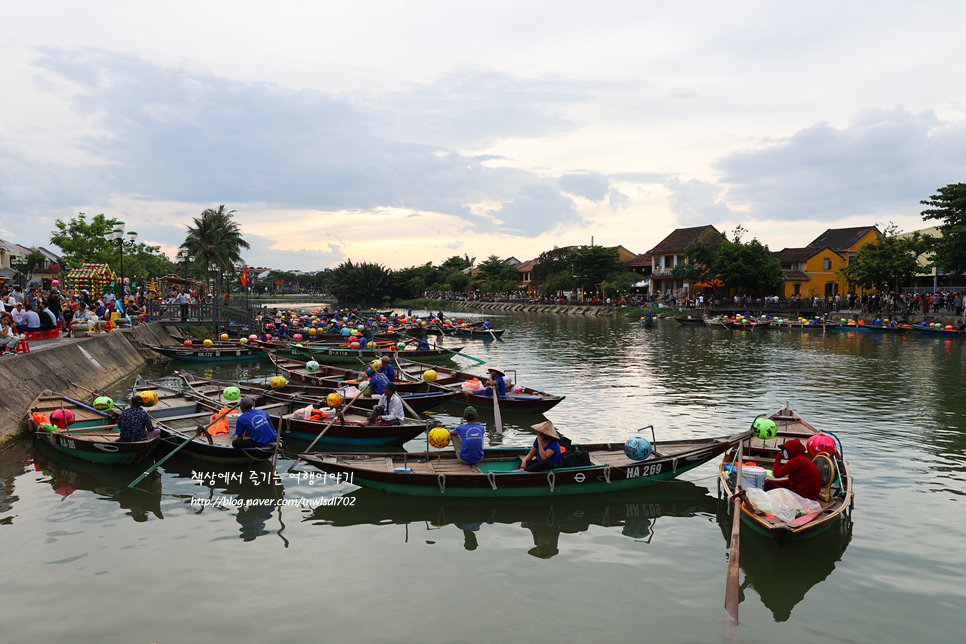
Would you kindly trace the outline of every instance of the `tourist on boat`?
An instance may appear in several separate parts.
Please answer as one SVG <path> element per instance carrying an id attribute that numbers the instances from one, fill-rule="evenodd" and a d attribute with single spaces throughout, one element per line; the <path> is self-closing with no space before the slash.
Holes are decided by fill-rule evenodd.
<path id="1" fill-rule="evenodd" d="M 471 465 L 479 462 L 484 456 L 483 445 L 486 427 L 477 421 L 477 410 L 471 406 L 467 406 L 464 411 L 463 418 L 466 422 L 458 426 L 450 432 L 458 460 Z"/>
<path id="2" fill-rule="evenodd" d="M 277 434 L 271 423 L 269 415 L 263 410 L 254 408 L 254 401 L 249 397 L 243 397 L 240 403 L 241 413 L 236 422 L 235 439 L 232 443 L 232 447 L 239 449 L 252 448 L 262 448 L 277 441 Z"/>
<path id="3" fill-rule="evenodd" d="M 495 387 L 499 397 L 505 397 L 506 393 L 505 374 L 497 369 L 490 368 L 488 369 L 489 377 L 485 383 L 486 388 L 482 392 L 478 392 L 478 395 L 482 395 L 488 397 L 493 397 L 493 388 Z"/>
<path id="4" fill-rule="evenodd" d="M 404 410 L 401 399 L 396 392 L 396 385 L 390 381 L 384 388 L 384 392 L 376 406 L 364 424 L 366 426 L 377 421 L 387 425 L 400 425 L 404 420 Z"/>
<path id="5" fill-rule="evenodd" d="M 376 371 L 370 367 L 359 375 L 360 380 L 368 379 L 370 391 L 374 394 L 382 395 L 384 393 L 386 385 L 391 384 L 389 378 L 384 374 Z"/>
<path id="6" fill-rule="evenodd" d="M 381 359 L 382 365 L 378 371 L 386 375 L 390 382 L 395 381 L 396 379 L 396 371 L 390 363 L 390 357 L 385 355 Z"/>
<path id="7" fill-rule="evenodd" d="M 559 442 L 559 436 L 550 420 L 531 426 L 539 433 L 534 441 L 531 450 L 523 460 L 520 469 L 530 472 L 545 471 L 561 466 L 561 448 Z M 537 458 L 530 464 L 533 457 Z"/>
<path id="8" fill-rule="evenodd" d="M 160 429 L 154 428 L 150 417 L 143 409 L 143 398 L 137 394 L 131 398 L 129 407 L 121 413 L 117 425 L 120 436 L 115 442 L 136 442 L 153 439 L 160 435 Z"/>
<path id="9" fill-rule="evenodd" d="M 431 350 L 431 347 L 427 341 L 426 337 L 420 337 L 417 342 L 417 350 Z"/>
<path id="10" fill-rule="evenodd" d="M 784 443 L 781 450 L 775 459 L 772 469 L 775 478 L 766 480 L 764 487 L 766 491 L 777 488 L 786 488 L 805 498 L 815 500 L 821 492 L 821 476 L 816 466 L 808 456 L 804 445 L 797 439 L 791 439 Z M 786 461 L 785 465 L 780 465 L 782 460 Z"/>
<path id="11" fill-rule="evenodd" d="M 488 318 L 483 322 L 483 325 L 482 325 L 484 329 L 488 330 L 492 328 L 492 324 Z"/>

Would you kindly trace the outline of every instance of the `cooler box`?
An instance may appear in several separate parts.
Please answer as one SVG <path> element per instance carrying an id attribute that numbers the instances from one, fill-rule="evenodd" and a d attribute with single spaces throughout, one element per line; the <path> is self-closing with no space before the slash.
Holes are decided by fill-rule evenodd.
<path id="1" fill-rule="evenodd" d="M 766 470 L 763 468 L 755 466 L 748 466 L 746 465 L 742 467 L 742 487 L 747 488 L 763 488 L 766 477 Z"/>

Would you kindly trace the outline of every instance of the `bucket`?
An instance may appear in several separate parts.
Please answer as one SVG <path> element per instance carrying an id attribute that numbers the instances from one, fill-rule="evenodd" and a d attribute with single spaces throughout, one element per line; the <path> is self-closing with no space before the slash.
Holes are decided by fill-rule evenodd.
<path id="1" fill-rule="evenodd" d="M 234 413 L 227 416 L 229 436 L 234 436 L 237 424 L 237 420 L 239 415 L 240 414 Z"/>
<path id="2" fill-rule="evenodd" d="M 151 321 L 151 315 L 143 315 L 145 323 L 150 323 Z"/>
<path id="3" fill-rule="evenodd" d="M 746 466 L 748 465 L 742 467 L 742 486 L 745 488 L 763 488 L 766 477 L 766 470 L 763 468 L 755 466 Z"/>

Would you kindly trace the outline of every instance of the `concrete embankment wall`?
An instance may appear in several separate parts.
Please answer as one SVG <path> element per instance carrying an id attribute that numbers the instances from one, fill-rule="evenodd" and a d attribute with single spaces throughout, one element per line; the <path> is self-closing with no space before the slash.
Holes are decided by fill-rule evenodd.
<path id="1" fill-rule="evenodd" d="M 67 341 L 25 354 L 0 358 L 0 444 L 10 441 L 26 430 L 26 412 L 33 400 L 45 390 L 63 394 L 76 399 L 83 399 L 89 394 L 77 385 L 92 389 L 100 389 L 131 375 L 144 364 L 149 353 L 139 350 L 133 340 L 155 344 L 174 344 L 165 328 L 156 322 L 120 332 L 99 334 L 93 337 Z M 42 342 L 33 343 L 39 349 Z"/>
<path id="2" fill-rule="evenodd" d="M 604 316 L 611 317 L 616 316 L 616 311 L 613 307 L 603 306 L 584 306 L 514 303 L 486 302 L 473 302 L 465 304 L 447 304 L 447 308 L 461 310 L 469 312 L 482 311 L 513 312 L 535 312 L 550 313 L 573 316 Z"/>

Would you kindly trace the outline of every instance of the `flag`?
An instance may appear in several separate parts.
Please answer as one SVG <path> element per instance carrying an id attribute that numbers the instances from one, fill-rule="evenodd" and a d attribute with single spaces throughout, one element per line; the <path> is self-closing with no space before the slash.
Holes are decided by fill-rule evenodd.
<path id="1" fill-rule="evenodd" d="M 247 286 L 247 280 L 248 282 L 247 273 L 248 273 L 247 266 L 245 266 L 241 274 L 240 281 L 243 286 Z"/>

